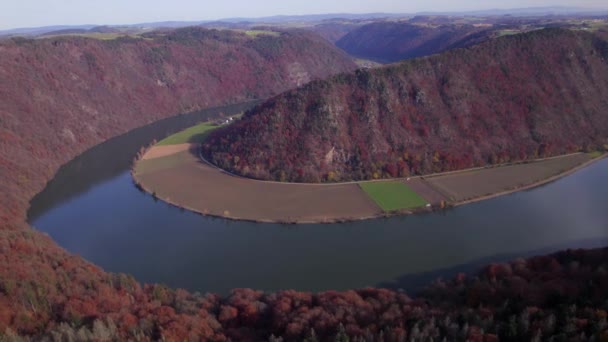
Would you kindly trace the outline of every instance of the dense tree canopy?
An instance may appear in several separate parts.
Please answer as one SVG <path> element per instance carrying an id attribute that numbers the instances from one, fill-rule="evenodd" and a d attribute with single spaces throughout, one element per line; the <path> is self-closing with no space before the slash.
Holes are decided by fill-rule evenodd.
<path id="1" fill-rule="evenodd" d="M 407 61 L 381 68 L 338 75 L 325 80 L 312 82 L 301 88 L 276 96 L 248 112 L 242 120 L 225 129 L 216 131 L 203 146 L 204 156 L 220 167 L 248 177 L 301 182 L 341 181 L 403 176 L 454 170 L 491 164 L 525 160 L 593 149 L 603 149 L 608 142 L 608 63 L 607 42 L 593 34 L 562 29 L 547 29 L 492 40 L 469 48 L 449 51 L 439 55 Z"/>

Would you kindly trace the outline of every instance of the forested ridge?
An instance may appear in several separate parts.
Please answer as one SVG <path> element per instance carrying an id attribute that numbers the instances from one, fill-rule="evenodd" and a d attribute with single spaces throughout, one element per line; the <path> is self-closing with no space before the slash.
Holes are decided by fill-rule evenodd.
<path id="1" fill-rule="evenodd" d="M 608 139 L 608 43 L 596 35 L 562 29 L 547 29 L 491 40 L 469 48 L 452 50 L 438 55 L 410 60 L 376 69 L 356 71 L 313 82 L 275 97 L 251 110 L 239 121 L 229 127 L 215 132 L 203 146 L 203 151 L 208 160 L 223 168 L 247 177 L 298 182 L 342 181 L 409 176 L 553 156 L 572 152 L 604 149 Z"/>
<path id="2" fill-rule="evenodd" d="M 143 326 L 154 326 L 159 306 L 148 307 L 153 300 L 130 276 L 108 274 L 79 257 L 70 255 L 46 236 L 26 224 L 27 203 L 53 176 L 60 166 L 87 149 L 109 138 L 157 120 L 189 111 L 265 98 L 309 81 L 356 68 L 349 57 L 316 34 L 295 30 L 286 30 L 252 36 L 242 32 L 191 27 L 182 29 L 149 32 L 136 37 L 123 36 L 107 40 L 69 36 L 32 39 L 15 37 L 0 39 L 0 341 L 7 328 L 20 335 L 36 335 L 54 329 L 61 321 L 75 328 L 92 326 L 94 319 L 112 316 L 122 333 L 127 334 L 132 324 L 139 324 L 140 319 L 130 315 L 145 315 L 154 318 Z"/>
<path id="3" fill-rule="evenodd" d="M 191 28 L 169 32 L 152 33 L 143 37 L 103 41 L 81 38 L 15 39 L 0 41 L 0 316 L 0 341 L 24 340 L 47 341 L 116 340 L 301 341 L 393 341 L 429 339 L 442 340 L 526 340 L 534 337 L 568 339 L 607 338 L 606 299 L 608 250 L 571 251 L 504 264 L 490 265 L 476 276 L 461 275 L 452 280 L 435 282 L 416 298 L 402 292 L 383 289 L 364 289 L 340 292 L 330 291 L 316 294 L 293 291 L 267 293 L 237 288 L 228 296 L 194 293 L 153 284 L 143 285 L 125 274 L 110 274 L 57 246 L 48 236 L 33 229 L 25 221 L 28 200 L 43 187 L 61 165 L 94 144 L 138 126 L 185 111 L 269 96 L 311 80 L 354 69 L 349 58 L 316 36 L 292 31 L 255 40 L 243 34 Z"/>
<path id="4" fill-rule="evenodd" d="M 0 40 L 0 172 L 1 204 L 9 217 L 22 215 L 30 197 L 40 190 L 58 167 L 89 147 L 130 129 L 170 116 L 206 108 L 265 98 L 313 80 L 356 68 L 348 56 L 315 34 L 302 31 L 285 31 L 272 35 L 249 36 L 241 32 L 225 30 L 210 30 L 192 27 L 166 32 L 149 32 L 138 38 L 127 37 L 105 40 L 68 36 L 39 39 L 16 38 Z"/>

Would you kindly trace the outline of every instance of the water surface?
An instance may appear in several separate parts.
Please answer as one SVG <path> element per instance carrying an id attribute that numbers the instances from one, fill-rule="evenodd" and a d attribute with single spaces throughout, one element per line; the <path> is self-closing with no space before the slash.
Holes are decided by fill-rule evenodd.
<path id="1" fill-rule="evenodd" d="M 444 212 L 340 224 L 297 225 L 259 224 L 206 217 L 170 206 L 136 189 L 129 174 L 130 162 L 140 146 L 220 112 L 231 114 L 230 107 L 213 112 L 199 113 L 199 119 L 182 116 L 166 120 L 159 126 L 137 130 L 98 146 L 63 167 L 53 182 L 33 200 L 29 222 L 39 230 L 46 232 L 64 248 L 89 260 L 109 271 L 129 273 L 142 282 L 157 282 L 194 291 L 228 293 L 231 288 L 246 287 L 268 291 L 291 289 L 316 291 L 332 289 L 340 290 L 370 286 L 386 286 L 414 291 L 423 284 L 437 277 L 449 277 L 460 271 L 473 271 L 488 262 L 509 260 L 522 256 L 547 253 L 567 248 L 608 246 L 608 160 L 602 160 L 570 176 L 538 188 L 448 210 Z"/>

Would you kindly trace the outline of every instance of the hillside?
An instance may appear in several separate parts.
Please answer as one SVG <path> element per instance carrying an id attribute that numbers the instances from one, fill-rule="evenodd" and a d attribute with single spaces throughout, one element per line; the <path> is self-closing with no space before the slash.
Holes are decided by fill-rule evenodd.
<path id="1" fill-rule="evenodd" d="M 0 39 L 0 341 L 7 327 L 20 334 L 35 334 L 57 327 L 56 322 L 67 322 L 77 327 L 94 322 L 90 318 L 112 316 L 115 322 L 132 322 L 134 313 L 150 315 L 161 308 L 149 304 L 154 300 L 129 276 L 108 274 L 79 257 L 68 254 L 47 236 L 32 229 L 25 221 L 28 202 L 53 176 L 60 166 L 93 145 L 142 125 L 184 112 L 267 97 L 300 85 L 307 81 L 355 69 L 349 57 L 317 35 L 307 32 L 289 31 L 252 36 L 239 32 L 186 28 L 173 31 L 154 32 L 132 37 L 105 37 L 98 39 L 69 36 L 39 39 Z"/>
<path id="2" fill-rule="evenodd" d="M 17 38 L 0 41 L 0 174 L 1 206 L 10 212 L 9 216 L 22 216 L 29 198 L 39 191 L 59 166 L 90 146 L 131 129 L 171 115 L 221 105 L 265 98 L 312 80 L 353 69 L 354 65 L 345 54 L 312 33 L 296 31 L 253 37 L 237 32 L 187 28 L 168 33 L 151 33 L 138 37 L 121 37 L 106 40 L 77 37 L 64 37 L 32 40 Z"/>
<path id="3" fill-rule="evenodd" d="M 335 43 L 350 32 L 362 25 L 358 21 L 353 21 L 341 20 L 337 19 L 333 21 L 327 21 L 323 23 L 315 25 L 309 29 L 318 34 L 332 43 L 336 44 Z"/>
<path id="4" fill-rule="evenodd" d="M 561 29 L 547 29 L 523 34 L 503 37 L 474 46 L 371 70 L 360 70 L 315 82 L 273 98 L 248 112 L 242 120 L 225 129 L 214 132 L 203 148 L 206 157 L 220 167 L 253 178 L 303 182 L 340 181 L 404 176 L 460 169 L 490 164 L 552 156 L 576 151 L 603 148 L 608 138 L 608 43 L 592 34 Z"/>
<path id="5" fill-rule="evenodd" d="M 439 25 L 429 25 L 406 22 L 377 22 L 362 26 L 351 31 L 336 41 L 336 45 L 351 55 L 380 62 L 395 62 L 401 60 L 430 55 L 454 48 L 470 46 L 488 39 L 492 31 L 485 27 L 478 27 L 468 24 L 461 24 L 447 23 Z"/>
<path id="6" fill-rule="evenodd" d="M 6 40 L 0 42 L 0 247 L 0 341 L 22 340 L 19 335 L 35 341 L 131 340 L 142 341 L 160 340 L 259 341 L 282 335 L 285 341 L 297 341 L 313 334 L 321 340 L 345 339 L 344 335 L 366 340 L 392 340 L 424 338 L 445 339 L 527 340 L 539 335 L 545 338 L 607 337 L 605 293 L 607 250 L 573 251 L 488 267 L 476 277 L 459 276 L 451 282 L 435 282 L 420 299 L 411 299 L 402 292 L 378 289 L 313 294 L 293 291 L 266 293 L 239 288 L 226 298 L 171 289 L 161 285 L 140 285 L 129 275 L 108 273 L 57 246 L 49 237 L 31 228 L 25 221 L 27 202 L 51 178 L 60 165 L 92 145 L 146 123 L 184 111 L 265 96 L 296 86 L 302 79 L 320 77 L 354 68 L 344 55 L 314 35 L 291 32 L 257 41 L 242 34 L 187 28 L 172 33 L 106 40 L 67 37 L 38 40 Z"/>
<path id="7" fill-rule="evenodd" d="M 192 294 L 158 285 L 141 288 L 125 276 L 117 276 L 107 281 L 109 285 L 97 283 L 80 298 L 72 297 L 57 320 L 45 327 L 46 333 L 34 336 L 33 340 L 70 341 L 95 340 L 163 340 L 172 341 L 195 340 L 220 341 L 393 341 L 420 340 L 479 341 L 578 340 L 602 341 L 608 338 L 607 307 L 605 299 L 605 289 L 608 284 L 607 266 L 608 248 L 590 250 L 571 250 L 551 255 L 516 260 L 510 263 L 490 264 L 477 274 L 470 276 L 460 274 L 450 280 L 438 280 L 426 288 L 418 298 L 412 298 L 403 292 L 384 289 L 363 289 L 340 292 L 330 291 L 315 294 L 293 291 L 266 293 L 249 289 L 236 289 L 224 299 L 212 294 Z M 0 328 L 0 337 L 10 340 L 19 334 L 9 331 L 4 336 Z M 87 316 L 79 316 L 77 312 L 85 312 Z M 112 292 L 114 287 L 118 290 L 116 296 Z M 34 327 L 40 322 L 31 322 Z"/>

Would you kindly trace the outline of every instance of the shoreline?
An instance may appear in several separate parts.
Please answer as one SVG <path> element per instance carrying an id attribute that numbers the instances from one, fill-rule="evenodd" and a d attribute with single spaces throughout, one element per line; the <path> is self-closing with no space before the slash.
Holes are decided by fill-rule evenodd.
<path id="1" fill-rule="evenodd" d="M 605 159 L 608 155 L 604 154 L 600 156 L 592 159 L 571 169 L 565 171 L 557 175 L 552 176 L 546 179 L 539 181 L 510 190 L 505 191 L 493 194 L 483 196 L 463 201 L 456 202 L 451 205 L 454 207 L 470 204 L 503 196 L 522 191 L 524 191 L 539 187 L 557 181 L 562 178 L 566 177 L 575 173 L 590 166 L 595 163 Z"/>
<path id="2" fill-rule="evenodd" d="M 378 209 L 375 214 L 332 218 L 301 219 L 287 216 L 283 218 L 256 218 L 245 215 L 234 215 L 228 210 L 221 213 L 200 209 L 187 204 L 180 203 L 169 196 L 159 195 L 144 181 L 140 178 L 136 171 L 137 165 L 143 158 L 146 153 L 142 153 L 134 162 L 131 172 L 132 179 L 136 187 L 171 206 L 202 215 L 217 218 L 258 223 L 289 224 L 327 224 L 362 221 L 442 211 L 453 207 L 457 207 L 539 187 L 563 178 L 606 158 L 606 153 L 560 173 L 538 181 L 511 189 L 460 201 L 446 201 L 444 206 L 421 207 L 387 212 Z M 188 153 L 194 154 L 198 161 L 228 177 L 241 181 L 253 182 L 270 186 L 302 186 L 310 188 L 317 188 L 322 187 L 331 189 L 332 186 L 336 188 L 346 185 L 357 185 L 364 182 L 400 181 L 407 182 L 407 178 L 401 178 L 338 183 L 289 183 L 259 180 L 238 176 L 211 164 L 202 157 L 197 144 L 191 144 Z M 533 163 L 575 156 L 585 153 L 577 153 L 521 162 L 474 168 L 420 176 L 408 177 L 412 179 L 419 179 L 423 180 L 452 175 L 463 174 L 491 169 L 498 169 L 502 167 Z M 193 147 L 197 151 L 192 151 Z"/>

